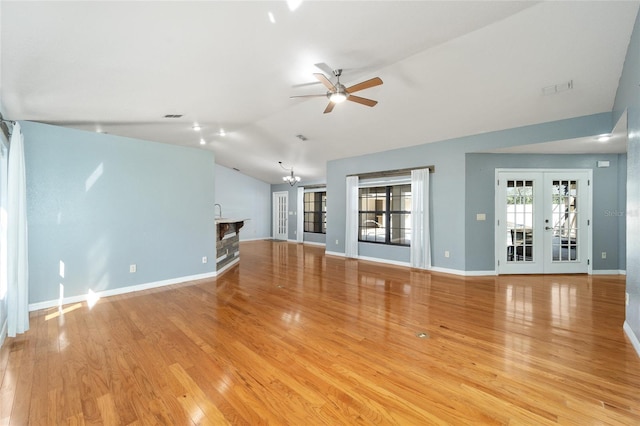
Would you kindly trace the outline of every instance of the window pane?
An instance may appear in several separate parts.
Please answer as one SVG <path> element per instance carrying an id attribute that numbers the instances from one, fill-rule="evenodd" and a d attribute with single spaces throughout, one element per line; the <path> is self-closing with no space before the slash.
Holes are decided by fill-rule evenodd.
<path id="1" fill-rule="evenodd" d="M 309 192 L 304 194 L 303 204 L 304 206 L 304 232 L 326 233 L 326 192 Z"/>
<path id="2" fill-rule="evenodd" d="M 411 201 L 411 184 L 368 188 L 361 188 L 359 192 L 359 205 L 360 209 L 359 220 L 359 239 L 363 241 L 399 245 L 410 245 L 411 225 L 410 221 Z"/>

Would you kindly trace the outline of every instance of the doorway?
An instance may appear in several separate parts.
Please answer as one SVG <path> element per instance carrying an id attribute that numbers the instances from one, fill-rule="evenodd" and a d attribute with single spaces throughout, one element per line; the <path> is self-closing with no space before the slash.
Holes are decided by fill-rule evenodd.
<path id="1" fill-rule="evenodd" d="M 274 192 L 272 201 L 273 209 L 273 239 L 280 240 L 288 240 L 288 191 L 283 191 L 281 192 Z"/>
<path id="2" fill-rule="evenodd" d="M 522 170 L 496 170 L 496 232 L 495 236 L 496 270 L 499 274 L 590 273 L 591 239 L 591 170 Z"/>

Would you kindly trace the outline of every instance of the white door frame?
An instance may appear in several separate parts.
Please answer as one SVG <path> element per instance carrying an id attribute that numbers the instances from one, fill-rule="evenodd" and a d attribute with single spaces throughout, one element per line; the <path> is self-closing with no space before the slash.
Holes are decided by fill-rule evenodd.
<path id="1" fill-rule="evenodd" d="M 282 240 L 288 240 L 288 191 L 272 192 L 272 217 L 273 221 L 272 232 L 273 239 Z"/>
<path id="2" fill-rule="evenodd" d="M 500 274 L 501 261 L 503 258 L 504 251 L 499 243 L 500 240 L 504 238 L 503 232 L 505 224 L 499 225 L 499 221 L 502 216 L 501 211 L 503 207 L 498 185 L 500 173 L 519 173 L 523 174 L 530 173 L 586 173 L 588 182 L 586 193 L 587 199 L 580 202 L 586 204 L 585 211 L 587 215 L 586 220 L 587 224 L 586 229 L 586 245 L 581 249 L 586 251 L 587 269 L 587 274 L 592 274 L 592 233 L 593 229 L 592 225 L 593 215 L 592 211 L 593 189 L 593 169 L 556 169 L 522 168 L 496 168 L 494 181 L 495 187 L 494 195 L 495 197 L 495 203 L 494 212 L 496 220 L 494 224 L 494 245 L 495 267 L 496 274 Z M 526 274 L 531 272 L 522 272 Z M 503 260 L 502 265 L 505 265 Z"/>

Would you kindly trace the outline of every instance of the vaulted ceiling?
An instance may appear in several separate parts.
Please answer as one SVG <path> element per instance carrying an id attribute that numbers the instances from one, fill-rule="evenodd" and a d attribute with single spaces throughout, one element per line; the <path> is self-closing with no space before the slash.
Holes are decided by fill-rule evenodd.
<path id="1" fill-rule="evenodd" d="M 41 2 L 1 1 L 0 93 L 5 117 L 15 120 L 29 120 L 215 151 L 216 162 L 272 184 L 281 181 L 280 160 L 307 181 L 322 181 L 329 160 L 491 131 L 611 111 L 639 1 L 340 1 L 303 1 L 295 9 L 283 1 L 223 1 L 171 2 L 133 1 Z M 357 93 L 380 102 L 372 108 L 351 102 L 337 105 L 331 114 L 323 114 L 327 98 L 289 98 L 294 95 L 326 93 L 326 89 L 313 77 L 318 63 L 343 69 L 342 82 L 347 86 L 378 75 L 385 84 Z M 164 118 L 173 113 L 181 118 Z"/>

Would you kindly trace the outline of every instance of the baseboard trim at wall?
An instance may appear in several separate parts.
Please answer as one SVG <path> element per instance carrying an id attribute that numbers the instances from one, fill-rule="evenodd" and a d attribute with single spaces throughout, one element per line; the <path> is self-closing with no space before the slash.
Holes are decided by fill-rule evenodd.
<path id="1" fill-rule="evenodd" d="M 591 275 L 626 275 L 626 270 L 592 270 Z"/>
<path id="2" fill-rule="evenodd" d="M 97 292 L 92 294 L 92 298 L 99 298 L 129 293 L 182 283 L 203 279 L 214 278 L 218 275 L 238 262 L 234 261 L 221 270 L 213 272 L 188 276 L 165 280 L 124 287 Z M 88 299 L 88 295 L 84 295 L 72 296 L 59 299 L 29 304 L 29 312 L 56 307 L 72 303 L 86 302 Z"/>
<path id="3" fill-rule="evenodd" d="M 225 272 L 232 267 L 239 263 L 239 255 L 237 258 L 232 261 L 216 272 L 214 276 L 218 276 Z"/>
<path id="4" fill-rule="evenodd" d="M 325 249 L 325 255 L 340 257 L 346 257 L 344 253 L 336 252 L 326 251 Z"/>
<path id="5" fill-rule="evenodd" d="M 322 246 L 325 247 L 326 245 L 325 243 L 315 242 L 308 241 L 304 241 L 302 242 L 306 245 L 318 246 Z"/>
<path id="6" fill-rule="evenodd" d="M 372 257 L 360 256 L 358 256 L 358 260 L 368 261 L 373 262 L 387 264 L 393 265 L 395 266 L 410 267 L 410 263 L 408 262 L 404 262 L 391 260 Z"/>
<path id="7" fill-rule="evenodd" d="M 640 357 L 640 342 L 628 323 L 629 322 L 625 321 L 623 327 L 625 333 L 631 342 L 635 350 L 639 357 Z"/>
<path id="8" fill-rule="evenodd" d="M 467 271 L 447 268 L 437 267 L 432 267 L 430 270 L 434 272 L 444 273 L 449 274 L 461 276 L 495 276 L 496 272 L 492 270 L 490 271 Z"/>

